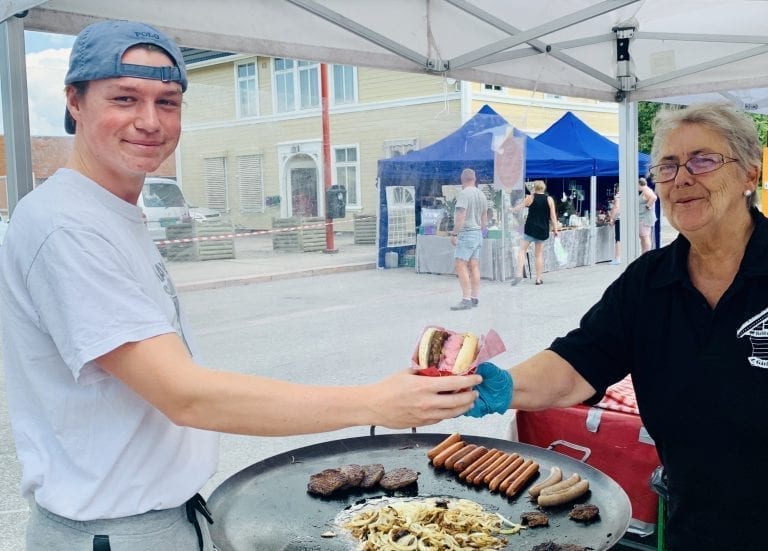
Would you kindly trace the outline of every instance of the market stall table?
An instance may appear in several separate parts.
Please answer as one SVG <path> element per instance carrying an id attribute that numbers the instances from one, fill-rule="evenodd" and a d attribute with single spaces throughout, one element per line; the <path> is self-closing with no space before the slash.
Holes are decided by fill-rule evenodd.
<path id="1" fill-rule="evenodd" d="M 480 256 L 480 272 L 482 278 L 500 281 L 510 280 L 514 274 L 517 261 L 518 238 L 515 233 L 503 239 L 484 239 Z M 445 274 L 455 274 L 454 248 L 449 237 L 434 235 L 418 235 L 416 245 L 415 272 L 420 273 Z M 550 238 L 544 243 L 544 272 L 550 272 L 561 269 L 590 265 L 590 228 L 568 228 L 560 231 L 560 239 L 568 254 L 568 262 L 562 266 L 558 264 L 554 250 L 554 240 Z M 594 229 L 595 241 L 595 262 L 611 261 L 614 253 L 614 235 L 612 226 L 600 226 Z M 529 262 L 533 264 L 533 245 L 529 249 Z"/>

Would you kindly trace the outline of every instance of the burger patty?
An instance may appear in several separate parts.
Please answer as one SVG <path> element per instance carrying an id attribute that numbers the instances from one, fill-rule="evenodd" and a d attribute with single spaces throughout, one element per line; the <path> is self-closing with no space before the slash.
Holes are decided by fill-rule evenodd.
<path id="1" fill-rule="evenodd" d="M 378 484 L 384 475 L 385 470 L 383 464 L 370 464 L 363 466 L 364 475 L 360 485 L 363 488 L 372 488 Z"/>
<path id="2" fill-rule="evenodd" d="M 441 357 L 443 345 L 449 336 L 449 333 L 445 331 L 435 330 L 430 339 L 428 359 L 428 366 L 433 366 L 438 367 Z"/>
<path id="3" fill-rule="evenodd" d="M 351 488 L 360 486 L 365 474 L 363 467 L 356 464 L 349 464 L 338 468 L 347 479 L 346 487 Z"/>
<path id="4" fill-rule="evenodd" d="M 578 522 L 589 523 L 595 521 L 599 516 L 599 509 L 596 505 L 590 504 L 578 504 L 573 506 L 573 507 L 569 514 L 569 518 Z"/>
<path id="5" fill-rule="evenodd" d="M 382 488 L 389 490 L 395 490 L 407 487 L 417 481 L 419 473 L 409 468 L 401 467 L 385 473 L 379 483 Z"/>
<path id="6" fill-rule="evenodd" d="M 589 548 L 573 544 L 560 544 L 550 541 L 534 546 L 531 551 L 587 551 Z"/>
<path id="7" fill-rule="evenodd" d="M 332 494 L 337 491 L 347 487 L 347 478 L 340 469 L 326 469 L 322 471 L 311 475 L 307 488 L 309 493 L 327 496 Z"/>
<path id="8" fill-rule="evenodd" d="M 544 527 L 549 526 L 549 519 L 547 515 L 541 512 L 525 512 L 521 514 L 521 523 L 530 527 Z"/>

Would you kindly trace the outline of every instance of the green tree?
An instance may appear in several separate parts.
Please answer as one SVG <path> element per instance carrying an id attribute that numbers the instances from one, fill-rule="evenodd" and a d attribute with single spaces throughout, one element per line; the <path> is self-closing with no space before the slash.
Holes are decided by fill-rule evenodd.
<path id="1" fill-rule="evenodd" d="M 655 102 L 641 102 L 638 102 L 638 147 L 640 151 L 650 154 L 653 140 L 652 123 L 657 113 L 664 104 Z M 761 143 L 764 147 L 768 145 L 768 116 L 760 114 L 749 113 L 756 126 Z"/>

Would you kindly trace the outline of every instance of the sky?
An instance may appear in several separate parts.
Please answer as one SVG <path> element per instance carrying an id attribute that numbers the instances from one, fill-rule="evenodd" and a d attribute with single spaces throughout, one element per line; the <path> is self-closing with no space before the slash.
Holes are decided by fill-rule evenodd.
<path id="1" fill-rule="evenodd" d="M 26 63 L 30 117 L 30 134 L 36 136 L 59 136 L 66 135 L 63 126 L 63 117 L 65 107 L 64 92 L 64 79 L 67 69 L 70 50 L 75 36 L 25 31 Z M 2 116 L 0 111 L 0 134 L 3 133 Z"/>

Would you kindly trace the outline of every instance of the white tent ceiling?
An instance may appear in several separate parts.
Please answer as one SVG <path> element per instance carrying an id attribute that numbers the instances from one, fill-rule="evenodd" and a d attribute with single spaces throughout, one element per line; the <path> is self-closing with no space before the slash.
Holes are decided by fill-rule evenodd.
<path id="1" fill-rule="evenodd" d="M 636 100 L 728 89 L 743 89 L 768 85 L 768 2 L 761 0 L 245 0 L 210 2 L 203 0 L 134 0 L 116 3 L 99 0 L 0 0 L 0 21 L 29 8 L 24 28 L 75 35 L 86 23 L 105 18 L 140 19 L 161 27 L 186 46 L 407 70 L 443 72 L 454 78 L 610 101 L 621 91 Z M 617 60 L 619 35 L 626 35 L 628 60 Z"/>
<path id="2" fill-rule="evenodd" d="M 8 65 L 3 92 L 5 124 L 23 132 L 23 116 L 15 116 L 20 92 L 7 82 L 25 71 L 12 59 L 19 40 L 3 29 L 20 25 L 29 30 L 74 34 L 91 21 L 111 18 L 138 19 L 155 25 L 171 34 L 182 46 L 442 74 L 453 78 L 607 101 L 620 101 L 621 148 L 626 156 L 620 181 L 634 181 L 632 152 L 636 150 L 634 101 L 723 90 L 768 87 L 768 0 L 235 0 L 212 2 L 201 0 L 133 0 L 113 3 L 102 0 L 0 0 L 0 40 L 6 51 L 0 48 L 0 64 Z M 13 16 L 27 12 L 21 20 Z"/>

